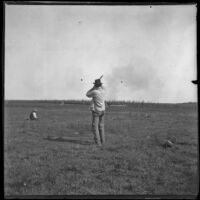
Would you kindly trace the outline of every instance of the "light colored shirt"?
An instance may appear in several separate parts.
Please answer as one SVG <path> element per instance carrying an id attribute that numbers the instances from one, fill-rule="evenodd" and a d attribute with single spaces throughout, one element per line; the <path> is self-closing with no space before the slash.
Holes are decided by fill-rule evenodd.
<path id="1" fill-rule="evenodd" d="M 90 111 L 93 111 L 94 109 L 94 104 L 93 100 L 91 100 L 89 108 Z"/>
<path id="2" fill-rule="evenodd" d="M 32 114 L 34 119 L 35 118 L 36 120 L 37 117 L 36 112 L 33 112 Z"/>
<path id="3" fill-rule="evenodd" d="M 105 111 L 105 88 L 103 86 L 89 90 L 86 94 L 87 97 L 91 97 L 93 102 L 93 106 L 91 106 L 91 109 L 94 111 Z"/>
<path id="4" fill-rule="evenodd" d="M 34 111 L 30 113 L 30 119 L 37 119 L 37 115 L 35 111 Z"/>

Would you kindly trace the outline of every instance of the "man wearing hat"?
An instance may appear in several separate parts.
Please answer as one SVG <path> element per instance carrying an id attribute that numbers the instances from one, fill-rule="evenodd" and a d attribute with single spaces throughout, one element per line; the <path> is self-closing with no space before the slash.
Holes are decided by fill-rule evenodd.
<path id="1" fill-rule="evenodd" d="M 96 79 L 94 83 L 94 87 L 87 92 L 86 95 L 87 97 L 92 98 L 93 104 L 92 108 L 91 106 L 92 116 L 92 129 L 94 136 L 95 143 L 100 146 L 105 143 L 104 125 L 105 107 L 105 88 L 103 87 L 100 79 Z"/>

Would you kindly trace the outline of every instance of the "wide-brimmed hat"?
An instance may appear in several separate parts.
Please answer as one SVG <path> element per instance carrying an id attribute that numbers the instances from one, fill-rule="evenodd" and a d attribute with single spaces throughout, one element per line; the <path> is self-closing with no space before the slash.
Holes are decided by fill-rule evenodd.
<path id="1" fill-rule="evenodd" d="M 96 86 L 101 86 L 102 84 L 102 83 L 100 79 L 96 79 L 94 83 L 92 83 Z"/>

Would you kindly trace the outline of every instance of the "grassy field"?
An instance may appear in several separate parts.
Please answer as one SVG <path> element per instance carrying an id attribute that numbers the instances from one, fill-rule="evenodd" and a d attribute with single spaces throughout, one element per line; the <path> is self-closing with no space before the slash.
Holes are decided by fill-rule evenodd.
<path id="1" fill-rule="evenodd" d="M 125 107 L 109 107 L 106 114 L 105 121 L 106 143 L 104 147 L 96 147 L 93 140 L 93 136 L 91 132 L 91 114 L 87 105 L 61 105 L 53 103 L 19 102 L 8 102 L 5 106 L 4 133 L 4 187 L 5 195 L 102 195 L 147 195 L 196 195 L 198 191 L 198 138 L 197 105 L 193 104 L 164 105 L 158 104 L 153 105 L 143 104 L 128 105 Z M 32 121 L 26 120 L 33 108 L 38 108 L 39 121 Z M 164 143 L 166 139 L 170 139 L 176 136 L 176 143 L 171 147 L 165 148 Z"/>

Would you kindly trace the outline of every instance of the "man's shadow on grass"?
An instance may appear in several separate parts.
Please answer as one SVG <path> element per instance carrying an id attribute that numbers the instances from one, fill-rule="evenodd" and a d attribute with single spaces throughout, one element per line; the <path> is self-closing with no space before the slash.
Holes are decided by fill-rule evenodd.
<path id="1" fill-rule="evenodd" d="M 78 139 L 69 138 L 63 137 L 52 137 L 48 136 L 48 137 L 42 139 L 54 142 L 68 142 L 76 144 L 86 145 L 90 145 L 93 143 L 91 142 Z"/>

